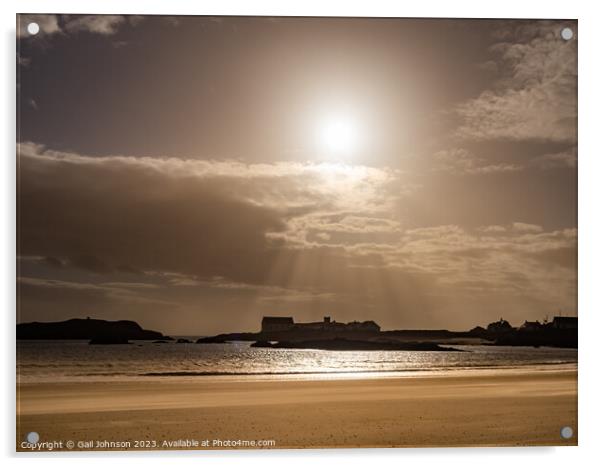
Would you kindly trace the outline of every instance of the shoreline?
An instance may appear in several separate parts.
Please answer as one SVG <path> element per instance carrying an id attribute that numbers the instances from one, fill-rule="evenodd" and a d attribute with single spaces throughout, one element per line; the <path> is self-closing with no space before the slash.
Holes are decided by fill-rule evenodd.
<path id="1" fill-rule="evenodd" d="M 420 369 L 413 369 L 401 370 L 397 369 L 383 370 L 339 371 L 257 372 L 180 371 L 172 372 L 143 373 L 131 375 L 117 374 L 91 374 L 83 376 L 68 376 L 64 379 L 58 377 L 46 377 L 35 380 L 20 380 L 17 376 L 17 385 L 77 383 L 113 383 L 128 382 L 189 381 L 202 380 L 207 382 L 224 380 L 245 382 L 258 381 L 294 381 L 317 380 L 343 380 L 405 378 L 436 377 L 503 374 L 511 371 L 515 373 L 527 373 L 545 371 L 577 371 L 578 362 L 562 362 L 516 365 L 443 367 Z"/>
<path id="2" fill-rule="evenodd" d="M 269 448 L 315 448 L 432 446 L 577 445 L 577 369 L 531 371 L 506 369 L 495 373 L 447 374 L 431 376 L 312 380 L 254 380 L 234 381 L 229 378 L 210 381 L 205 377 L 189 380 L 109 381 L 101 383 L 22 383 L 17 385 L 17 438 L 21 440 L 31 429 L 39 432 L 42 440 L 106 440 L 113 441 L 140 440 L 155 441 L 185 439 L 274 439 L 275 445 Z M 559 429 L 566 425 L 572 426 L 576 436 L 569 440 L 560 439 Z"/>

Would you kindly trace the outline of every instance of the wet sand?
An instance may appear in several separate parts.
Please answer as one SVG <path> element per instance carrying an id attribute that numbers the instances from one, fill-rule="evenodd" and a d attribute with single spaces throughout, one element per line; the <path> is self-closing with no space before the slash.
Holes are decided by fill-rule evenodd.
<path id="1" fill-rule="evenodd" d="M 110 444 L 97 444 L 96 441 L 129 442 L 125 449 L 232 448 L 301 448 L 477 446 L 548 445 L 577 445 L 577 370 L 515 371 L 509 369 L 495 372 L 480 372 L 407 377 L 319 380 L 292 380 L 244 381 L 225 378 L 172 379 L 124 382 L 19 384 L 17 405 L 17 449 L 23 451 L 21 442 L 29 431 L 40 433 L 40 441 L 63 441 L 62 450 L 68 450 L 66 441 L 74 441 L 73 450 L 110 450 Z M 560 428 L 569 425 L 576 433 L 570 441 L 560 438 Z M 250 442 L 269 441 L 265 446 Z"/>

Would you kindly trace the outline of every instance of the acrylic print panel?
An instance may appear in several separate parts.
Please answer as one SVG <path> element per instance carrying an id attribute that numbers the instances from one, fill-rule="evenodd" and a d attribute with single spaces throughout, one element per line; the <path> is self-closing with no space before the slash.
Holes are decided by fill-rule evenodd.
<path id="1" fill-rule="evenodd" d="M 45 451 L 577 445 L 576 167 L 577 159 L 577 22 L 573 20 L 512 20 L 243 17 L 91 16 L 57 14 L 17 16 L 18 204 L 17 451 Z"/>

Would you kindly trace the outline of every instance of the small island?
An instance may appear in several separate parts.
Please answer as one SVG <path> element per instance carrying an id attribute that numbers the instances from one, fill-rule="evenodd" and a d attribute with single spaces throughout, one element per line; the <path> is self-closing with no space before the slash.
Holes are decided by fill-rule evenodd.
<path id="1" fill-rule="evenodd" d="M 112 321 L 87 318 L 85 319 L 73 319 L 57 322 L 34 322 L 17 324 L 15 337 L 19 340 L 90 340 L 90 344 L 127 344 L 131 340 L 172 340 L 172 338 L 157 331 L 143 329 L 137 322 L 126 320 Z"/>

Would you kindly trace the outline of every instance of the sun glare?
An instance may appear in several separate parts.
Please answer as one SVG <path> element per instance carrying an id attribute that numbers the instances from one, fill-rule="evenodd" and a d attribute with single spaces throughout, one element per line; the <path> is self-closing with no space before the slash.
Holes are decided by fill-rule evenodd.
<path id="1" fill-rule="evenodd" d="M 342 154 L 351 152 L 356 148 L 357 142 L 357 129 L 350 119 L 341 117 L 335 117 L 323 120 L 319 128 L 319 142 L 323 148 L 332 153 Z"/>

